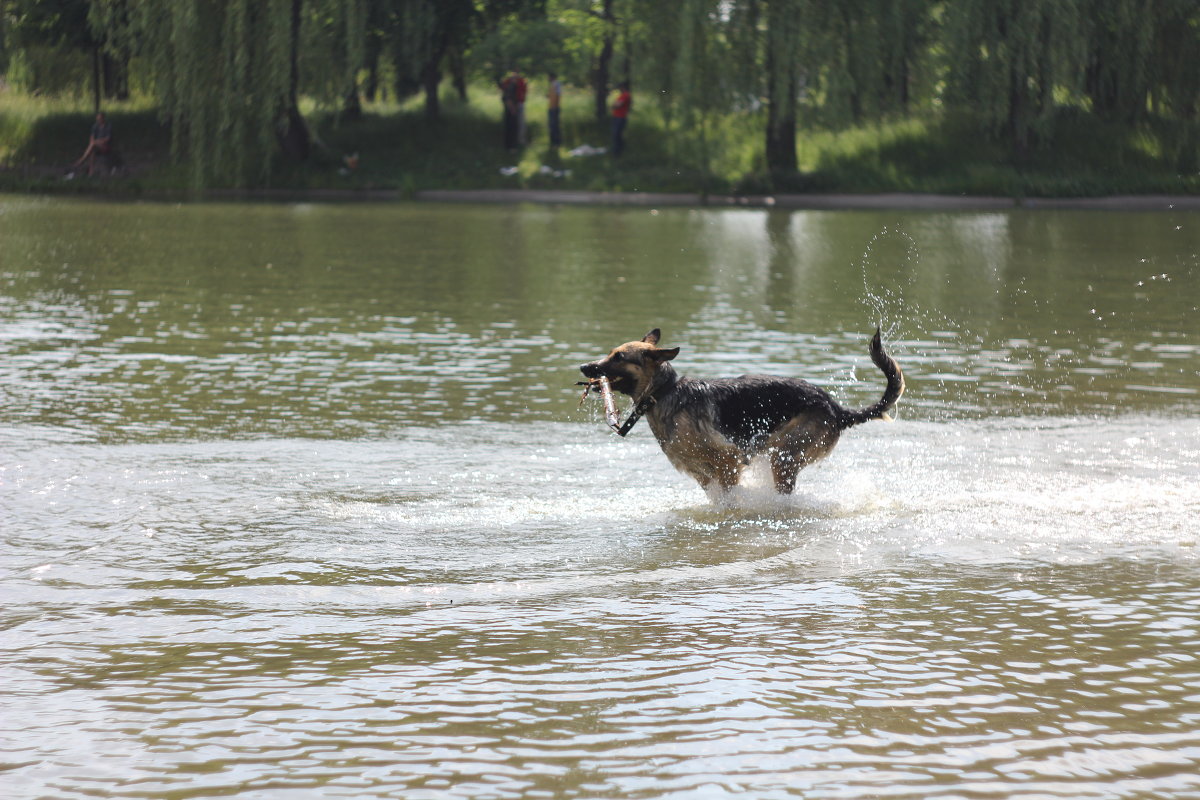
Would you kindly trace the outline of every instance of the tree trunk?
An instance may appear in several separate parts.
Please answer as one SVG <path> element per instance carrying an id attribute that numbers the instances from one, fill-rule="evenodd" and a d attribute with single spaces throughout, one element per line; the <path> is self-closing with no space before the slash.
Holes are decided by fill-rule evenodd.
<path id="1" fill-rule="evenodd" d="M 1025 86 L 1023 73 L 1014 68 L 1010 70 L 1009 87 L 1009 105 L 1007 127 L 1010 139 L 1018 156 L 1023 157 L 1027 155 L 1030 149 L 1032 132 L 1029 116 L 1030 112 L 1029 93 Z"/>
<path id="2" fill-rule="evenodd" d="M 604 0 L 602 10 L 599 15 L 606 25 L 602 46 L 596 60 L 596 64 L 593 74 L 594 110 L 597 121 L 603 123 L 608 117 L 608 97 L 611 65 L 615 42 L 613 6 L 613 0 Z"/>
<path id="3" fill-rule="evenodd" d="M 453 86 L 463 104 L 468 103 L 468 87 L 465 61 L 461 47 L 456 47 L 451 51 L 449 63 L 452 81 Z"/>
<path id="4" fill-rule="evenodd" d="M 98 114 L 101 109 L 102 83 L 101 68 L 101 53 L 99 45 L 93 46 L 93 78 L 92 82 L 93 86 L 93 112 Z"/>
<path id="5" fill-rule="evenodd" d="M 311 142 L 304 120 L 297 107 L 293 106 L 285 110 L 280 122 L 280 127 L 278 138 L 281 149 L 289 159 L 301 162 L 307 160 L 311 151 Z"/>
<path id="6" fill-rule="evenodd" d="M 129 99 L 128 76 L 128 59 L 124 57 L 117 58 L 109 53 L 102 53 L 101 63 L 103 87 L 103 96 L 107 99 L 125 100 Z"/>
<path id="7" fill-rule="evenodd" d="M 311 140 L 304 120 L 298 108 L 299 58 L 302 0 L 292 0 L 290 43 L 290 66 L 289 89 L 286 105 L 281 116 L 278 138 L 282 151 L 290 158 L 297 161 L 306 161 L 311 151 Z"/>
<path id="8" fill-rule="evenodd" d="M 422 70 L 422 84 L 425 95 L 425 116 L 428 121 L 437 121 L 440 117 L 439 87 L 442 76 L 440 68 L 440 52 L 439 55 L 430 59 Z"/>
<path id="9" fill-rule="evenodd" d="M 774 3 L 767 7 L 767 170 L 773 178 L 796 173 L 799 167 L 796 155 L 796 101 L 799 79 L 794 53 L 799 46 L 799 31 L 795 20 L 790 17 L 798 11 L 790 4 Z"/>
<path id="10" fill-rule="evenodd" d="M 341 119 L 345 121 L 360 121 L 363 117 L 363 108 L 357 85 L 352 85 L 346 95 L 341 114 Z"/>
<path id="11" fill-rule="evenodd" d="M 371 44 L 375 37 L 369 37 L 367 46 L 366 63 L 367 74 L 363 90 L 363 95 L 368 102 L 374 102 L 378 96 L 379 86 L 379 67 L 381 46 L 377 44 Z"/>
<path id="12" fill-rule="evenodd" d="M 768 57 L 768 116 L 766 130 L 766 157 L 768 169 L 771 173 L 794 173 L 799 169 L 796 148 L 796 78 L 790 71 L 775 68 L 778 60 Z"/>

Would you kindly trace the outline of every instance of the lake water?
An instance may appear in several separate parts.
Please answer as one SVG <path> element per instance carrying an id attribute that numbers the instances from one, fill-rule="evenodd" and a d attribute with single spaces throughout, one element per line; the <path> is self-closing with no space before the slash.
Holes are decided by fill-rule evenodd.
<path id="1" fill-rule="evenodd" d="M 1200 786 L 1200 213 L 666 210 L 442 205 L 176 205 L 0 198 L 0 794 L 6 798 L 890 798 L 1197 798 Z M 577 365 L 659 326 L 680 370 L 698 377 L 763 372 L 808 377 L 853 406 L 874 402 L 884 386 L 866 351 L 877 324 L 909 382 L 895 422 L 859 426 L 783 500 L 757 475 L 718 503 L 670 467 L 643 423 L 624 441 L 607 432 L 596 402 L 578 407 Z"/>

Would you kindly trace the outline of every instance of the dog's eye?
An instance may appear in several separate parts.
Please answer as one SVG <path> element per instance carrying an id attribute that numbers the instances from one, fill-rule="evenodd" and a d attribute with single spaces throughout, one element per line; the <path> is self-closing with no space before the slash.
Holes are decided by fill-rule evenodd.
<path id="1" fill-rule="evenodd" d="M 619 362 L 625 359 L 622 353 L 614 353 L 610 359 L 613 362 Z"/>

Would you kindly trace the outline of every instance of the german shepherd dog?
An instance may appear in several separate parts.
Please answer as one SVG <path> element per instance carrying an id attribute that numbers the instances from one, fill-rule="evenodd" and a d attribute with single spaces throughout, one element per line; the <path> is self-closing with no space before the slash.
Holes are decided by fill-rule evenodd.
<path id="1" fill-rule="evenodd" d="M 824 390 L 801 379 L 756 375 L 707 380 L 692 379 L 679 375 L 669 362 L 677 356 L 680 348 L 660 349 L 660 329 L 653 329 L 639 341 L 631 341 L 612 350 L 607 357 L 581 365 L 580 370 L 589 379 L 607 378 L 613 390 L 633 397 L 635 407 L 620 432 L 623 436 L 643 414 L 669 461 L 682 472 L 696 479 L 707 492 L 733 488 L 754 456 L 768 456 L 777 493 L 791 494 L 799 470 L 829 455 L 845 429 L 875 419 L 890 419 L 887 414 L 904 392 L 904 378 L 898 363 L 884 351 L 878 328 L 870 343 L 870 358 L 888 380 L 881 400 L 861 410 L 845 409 Z"/>

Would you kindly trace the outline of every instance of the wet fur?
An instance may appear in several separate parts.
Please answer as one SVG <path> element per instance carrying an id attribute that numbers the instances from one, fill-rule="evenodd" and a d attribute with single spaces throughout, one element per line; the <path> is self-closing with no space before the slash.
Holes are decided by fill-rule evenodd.
<path id="1" fill-rule="evenodd" d="M 680 348 L 658 349 L 660 331 L 655 328 L 640 341 L 629 342 L 614 349 L 607 357 L 579 367 L 587 378 L 608 377 L 614 390 L 632 396 L 637 406 L 646 409 L 645 417 L 669 461 L 681 471 L 695 478 L 706 491 L 732 488 L 753 458 L 764 454 L 770 461 L 775 488 L 779 493 L 792 493 L 798 471 L 830 454 L 844 429 L 874 419 L 884 419 L 904 391 L 903 375 L 897 363 L 884 351 L 878 329 L 870 344 L 871 359 L 887 378 L 887 387 L 879 402 L 860 410 L 845 409 L 824 390 L 801 379 L 756 375 L 707 380 L 692 379 L 679 375 L 669 362 L 677 356 Z"/>

